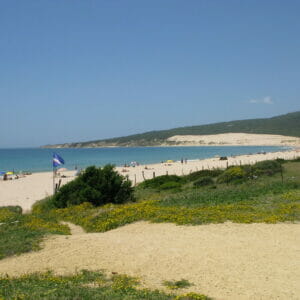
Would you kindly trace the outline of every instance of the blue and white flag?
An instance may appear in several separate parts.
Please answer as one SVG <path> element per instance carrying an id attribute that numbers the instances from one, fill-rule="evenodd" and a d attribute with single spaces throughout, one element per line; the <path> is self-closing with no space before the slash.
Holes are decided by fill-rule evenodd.
<path id="1" fill-rule="evenodd" d="M 53 153 L 53 167 L 58 167 L 56 166 L 63 165 L 65 163 L 64 159 L 57 154 L 55 153 Z"/>

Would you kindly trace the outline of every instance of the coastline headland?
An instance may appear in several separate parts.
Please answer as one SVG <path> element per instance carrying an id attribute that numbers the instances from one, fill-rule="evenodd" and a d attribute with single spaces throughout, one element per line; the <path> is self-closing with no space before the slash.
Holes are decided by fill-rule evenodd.
<path id="1" fill-rule="evenodd" d="M 151 179 L 155 176 L 166 175 L 186 175 L 192 172 L 204 169 L 221 168 L 225 168 L 229 166 L 236 165 L 253 164 L 259 161 L 267 160 L 271 160 L 279 158 L 288 160 L 300 157 L 300 149 L 294 149 L 285 151 L 233 156 L 227 157 L 227 160 L 222 160 L 218 157 L 211 158 L 200 160 L 195 160 L 168 162 L 144 165 L 139 165 L 127 167 L 116 167 L 117 171 L 124 176 L 126 176 L 131 180 L 133 184 L 137 184 L 147 179 Z M 0 206 L 17 205 L 21 206 L 24 211 L 29 211 L 35 202 L 51 195 L 53 190 L 53 172 L 40 172 L 20 178 L 17 180 L 0 181 Z M 67 171 L 62 174 L 64 176 L 56 179 L 56 181 L 61 180 L 62 185 L 67 183 L 75 178 L 75 171 Z"/>

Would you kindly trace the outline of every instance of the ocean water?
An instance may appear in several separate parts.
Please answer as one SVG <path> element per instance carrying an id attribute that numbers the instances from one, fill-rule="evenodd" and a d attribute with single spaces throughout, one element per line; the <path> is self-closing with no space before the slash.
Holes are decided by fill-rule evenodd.
<path id="1" fill-rule="evenodd" d="M 200 147 L 147 147 L 125 148 L 84 148 L 52 149 L 30 148 L 4 149 L 0 149 L 0 171 L 28 171 L 33 172 L 52 171 L 52 156 L 54 152 L 58 153 L 65 161 L 64 167 L 71 170 L 76 166 L 79 168 L 84 168 L 91 165 L 102 166 L 109 163 L 119 166 L 130 163 L 132 161 L 136 161 L 142 164 L 156 163 L 170 159 L 175 160 L 186 159 L 190 160 L 214 157 L 215 155 L 226 156 L 255 153 L 264 151 L 269 152 L 276 152 L 284 149 L 284 147 L 262 146 L 204 146 Z"/>

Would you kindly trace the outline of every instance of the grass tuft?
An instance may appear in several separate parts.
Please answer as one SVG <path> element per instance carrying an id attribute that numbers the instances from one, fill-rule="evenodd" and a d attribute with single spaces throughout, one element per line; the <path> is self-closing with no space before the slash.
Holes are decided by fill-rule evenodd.
<path id="1" fill-rule="evenodd" d="M 176 280 L 168 281 L 163 281 L 163 285 L 172 290 L 183 289 L 183 288 L 187 288 L 193 285 L 189 281 L 185 279 L 180 279 L 182 280 L 174 281 Z"/>

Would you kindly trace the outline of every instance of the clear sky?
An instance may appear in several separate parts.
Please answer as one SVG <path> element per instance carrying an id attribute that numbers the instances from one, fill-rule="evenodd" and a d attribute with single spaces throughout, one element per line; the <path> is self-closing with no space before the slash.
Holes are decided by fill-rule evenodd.
<path id="1" fill-rule="evenodd" d="M 252 0 L 153 0 L 149 1 L 143 0 L 0 0 L 0 147 L 27 147 L 55 143 L 83 141 L 121 136 L 147 131 L 249 118 L 268 117 L 289 112 L 300 110 L 300 37 L 300 1 Z"/>

